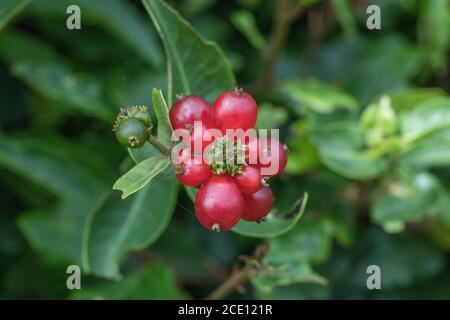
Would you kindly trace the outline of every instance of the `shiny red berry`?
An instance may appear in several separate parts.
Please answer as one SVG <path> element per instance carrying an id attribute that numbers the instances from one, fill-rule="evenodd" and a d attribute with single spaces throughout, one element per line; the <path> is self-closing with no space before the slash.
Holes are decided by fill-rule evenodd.
<path id="1" fill-rule="evenodd" d="M 263 186 L 260 190 L 254 193 L 250 194 L 243 194 L 245 207 L 242 215 L 242 219 L 249 221 L 255 221 L 259 220 L 263 218 L 271 211 L 273 203 L 273 195 L 271 190 L 268 186 Z"/>
<path id="2" fill-rule="evenodd" d="M 174 146 L 171 151 L 171 160 L 174 165 L 178 165 L 189 160 L 192 156 L 192 153 L 190 148 L 181 143 Z"/>
<path id="3" fill-rule="evenodd" d="M 173 129 L 181 129 L 179 128 L 187 129 L 194 126 L 194 121 L 202 121 L 206 126 L 210 127 L 210 104 L 204 98 L 197 96 L 191 95 L 180 98 L 172 107 L 169 113 L 170 121 Z"/>
<path id="4" fill-rule="evenodd" d="M 250 95 L 240 90 L 236 90 L 234 91 L 227 91 L 218 96 L 213 105 L 211 111 L 211 118 L 215 126 L 225 134 L 227 129 L 241 129 L 246 130 L 254 127 L 256 123 L 258 111 L 256 102 Z"/>
<path id="5" fill-rule="evenodd" d="M 285 145 L 281 144 L 278 140 L 269 138 L 264 139 L 260 139 L 252 138 L 249 142 L 247 146 L 246 154 L 248 159 L 248 163 L 252 165 L 257 165 L 261 167 L 261 175 L 271 177 L 278 175 L 283 172 L 286 166 L 288 158 L 287 155 L 287 149 Z"/>
<path id="6" fill-rule="evenodd" d="M 255 192 L 259 190 L 263 186 L 262 182 L 262 177 L 260 173 L 260 169 L 255 166 L 244 166 L 241 173 L 237 174 L 233 177 L 241 192 L 243 193 L 250 194 Z"/>
<path id="7" fill-rule="evenodd" d="M 215 139 L 214 136 L 210 136 L 207 132 L 208 128 L 209 129 L 206 125 L 202 123 L 201 125 L 196 125 L 192 128 L 190 130 L 191 134 L 190 135 L 191 142 L 190 146 L 192 152 L 199 155 L 202 154 L 206 147 L 210 145 Z"/>
<path id="8" fill-rule="evenodd" d="M 178 180 L 183 184 L 189 186 L 197 186 L 205 182 L 209 179 L 212 174 L 211 170 L 208 165 L 204 163 L 201 156 L 194 156 L 187 159 L 183 162 L 176 166 L 176 175 Z"/>
<path id="9" fill-rule="evenodd" d="M 195 201 L 195 209 L 197 218 L 202 225 L 212 231 L 225 231 L 230 229 L 237 224 L 244 210 L 244 204 L 242 195 L 236 184 L 230 176 L 223 174 L 225 175 L 214 175 L 198 191 Z"/>

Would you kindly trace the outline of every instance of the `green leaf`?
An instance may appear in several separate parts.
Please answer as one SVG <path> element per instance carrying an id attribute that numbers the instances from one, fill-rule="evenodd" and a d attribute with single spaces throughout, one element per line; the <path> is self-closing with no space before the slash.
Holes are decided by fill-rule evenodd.
<path id="1" fill-rule="evenodd" d="M 22 138 L 0 135 L 0 166 L 1 166 L 22 177 L 31 181 L 40 188 L 42 188 L 60 197 L 69 200 L 80 201 L 80 204 L 88 203 L 94 198 L 103 192 L 106 184 L 102 181 L 89 169 L 78 161 L 77 158 L 67 146 L 55 144 L 55 141 L 49 142 L 44 140 L 29 138 Z M 85 148 L 80 147 L 75 151 L 91 157 L 91 152 Z"/>
<path id="2" fill-rule="evenodd" d="M 83 250 L 84 264 L 90 272 L 103 277 L 120 279 L 119 264 L 125 254 L 131 251 L 141 250 L 155 242 L 168 226 L 175 208 L 178 191 L 178 184 L 176 180 L 157 177 L 137 193 L 133 195 L 125 201 L 113 197 L 99 210 L 92 216 L 90 222 L 85 231 L 85 236 L 83 244 Z"/>
<path id="3" fill-rule="evenodd" d="M 148 142 L 141 147 L 142 148 L 138 148 L 132 149 L 133 148 L 128 148 L 128 152 L 130 156 L 136 164 L 141 162 L 151 157 L 154 157 L 161 156 L 161 153 L 152 145 Z"/>
<path id="4" fill-rule="evenodd" d="M 388 180 L 383 187 L 385 189 L 378 197 L 373 204 L 371 210 L 371 217 L 374 223 L 382 225 L 386 232 L 402 232 L 407 223 L 416 223 L 422 220 L 426 217 L 437 214 L 445 195 L 439 180 L 429 173 L 423 172 L 413 175 L 404 173 L 397 177 Z"/>
<path id="5" fill-rule="evenodd" d="M 351 4 L 346 1 L 336 0 L 332 0 L 331 3 L 336 15 L 338 21 L 347 36 L 352 36 L 357 32 L 356 21 L 351 10 Z"/>
<path id="6" fill-rule="evenodd" d="M 314 112 L 324 114 L 330 113 L 339 108 L 347 109 L 347 110 L 352 111 L 356 110 L 358 106 L 357 102 L 354 98 L 340 90 L 325 84 L 315 79 L 310 79 L 308 80 L 293 80 L 285 82 L 282 85 L 281 90 L 299 105 L 295 108 L 300 114 L 306 108 Z"/>
<path id="7" fill-rule="evenodd" d="M 426 281 L 416 283 L 412 286 L 405 288 L 396 289 L 387 291 L 381 290 L 375 290 L 378 291 L 384 291 L 382 292 L 373 292 L 374 296 L 374 299 L 387 300 L 445 300 L 450 294 L 450 274 L 442 272 L 438 276 L 431 278 L 431 277 Z"/>
<path id="8" fill-rule="evenodd" d="M 245 10 L 237 10 L 232 13 L 231 17 L 231 21 L 234 26 L 245 36 L 252 46 L 259 50 L 263 49 L 266 43 L 266 42 L 259 30 L 254 16 L 252 12 Z"/>
<path id="9" fill-rule="evenodd" d="M 325 41 L 314 55 L 304 52 L 299 59 L 300 67 L 306 73 L 332 84 L 337 84 L 347 92 L 357 99 L 362 105 L 366 105 L 384 93 L 395 89 L 407 87 L 411 79 L 415 77 L 421 65 L 417 45 L 398 32 L 388 32 L 376 37 L 368 37 L 361 35 L 351 39 L 337 39 L 330 41 Z M 383 15 L 383 24 L 386 15 Z"/>
<path id="10" fill-rule="evenodd" d="M 281 127 L 288 119 L 288 114 L 287 110 L 281 107 L 275 106 L 272 104 L 267 102 L 263 102 L 258 105 L 258 116 L 256 126 L 257 129 L 277 129 Z"/>
<path id="11" fill-rule="evenodd" d="M 383 95 L 379 101 L 368 106 L 361 115 L 360 124 L 365 135 L 367 144 L 370 145 L 377 145 L 383 143 L 385 138 L 396 133 L 397 127 L 397 122 L 396 115 L 391 105 L 389 97 Z"/>
<path id="12" fill-rule="evenodd" d="M 163 1 L 159 0 L 142 0 L 143 3 L 163 41 L 166 53 L 168 76 L 168 105 L 172 105 L 175 94 L 179 93 L 200 95 L 211 101 L 221 92 L 225 90 L 229 90 L 235 87 L 235 80 L 231 68 L 222 51 L 215 43 L 204 40 L 177 12 Z"/>
<path id="13" fill-rule="evenodd" d="M 177 183 L 173 180 L 154 179 L 151 183 L 125 201 L 114 195 L 110 196 L 106 193 L 87 203 L 79 201 L 64 202 L 53 211 L 47 212 L 30 212 L 22 215 L 19 220 L 20 229 L 24 232 L 31 245 L 38 251 L 55 254 L 64 258 L 70 263 L 75 263 L 81 265 L 85 273 L 92 273 L 102 277 L 120 279 L 119 266 L 122 259 L 131 251 L 143 249 L 156 241 L 166 228 L 171 218 L 175 206 L 177 194 Z"/>
<path id="14" fill-rule="evenodd" d="M 258 223 L 242 220 L 233 228 L 231 230 L 241 235 L 250 237 L 261 238 L 269 238 L 276 237 L 289 231 L 299 220 L 302 216 L 304 212 L 308 198 L 308 194 L 306 192 L 294 205 L 290 213 L 281 215 L 282 214 L 270 213 L 263 222 Z"/>
<path id="15" fill-rule="evenodd" d="M 26 212 L 20 216 L 18 224 L 31 246 L 38 251 L 60 256 L 68 262 L 81 265 L 86 273 L 91 272 L 104 277 L 119 278 L 119 262 L 131 250 L 139 250 L 156 241 L 168 225 L 175 206 L 178 190 L 176 180 L 157 178 L 126 201 L 121 200 L 116 194 L 111 195 L 109 183 L 97 178 L 95 171 L 78 161 L 80 157 L 53 143 L 31 139 L 18 139 L 0 136 L 0 165 L 21 176 L 28 179 L 41 188 L 59 196 L 55 204 L 51 203 L 48 208 Z M 80 153 L 82 149 L 78 148 L 76 152 Z"/>
<path id="16" fill-rule="evenodd" d="M 85 228 L 89 223 L 90 216 L 101 206 L 108 197 L 108 192 L 98 197 L 97 201 L 91 201 L 87 203 L 74 202 L 70 201 L 64 202 L 59 205 L 53 210 L 46 209 L 23 212 L 17 220 L 19 228 L 32 248 L 39 253 L 62 258 L 65 262 L 79 265 L 83 267 L 84 271 L 88 272 L 87 266 L 83 263 L 82 250 L 83 239 L 85 232 Z"/>
<path id="17" fill-rule="evenodd" d="M 113 189 L 116 190 L 122 191 L 122 199 L 126 198 L 132 194 L 140 190 L 156 176 L 164 170 L 166 169 L 170 162 L 170 160 L 166 157 L 151 157 L 139 163 L 126 173 L 117 180 L 113 186 Z"/>
<path id="18" fill-rule="evenodd" d="M 340 122 L 330 124 L 315 132 L 312 137 L 312 141 L 317 147 L 322 163 L 334 171 L 344 176 L 352 179 L 363 180 L 371 179 L 379 175 L 386 169 L 388 164 L 387 160 L 376 155 L 371 154 L 369 151 L 364 149 L 364 143 L 363 134 L 358 126 L 351 122 Z"/>
<path id="19" fill-rule="evenodd" d="M 105 92 L 109 100 L 113 102 L 115 106 L 120 107 L 138 105 L 152 106 L 152 97 L 149 93 L 149 86 L 151 85 L 157 88 L 163 88 L 167 83 L 165 71 L 156 72 L 148 67 L 144 64 L 136 61 L 131 64 L 125 64 L 108 72 L 108 79 L 106 82 Z M 149 110 L 150 114 L 154 120 L 155 115 L 151 107 Z"/>
<path id="20" fill-rule="evenodd" d="M 312 221 L 304 220 L 298 224 L 290 232 L 271 240 L 269 251 L 262 264 L 262 270 L 251 279 L 257 290 L 267 293 L 276 287 L 289 285 L 297 283 L 314 283 L 324 285 L 328 283 L 327 279 L 314 272 L 312 268 L 312 264 L 323 262 L 327 259 L 331 252 L 332 240 L 331 236 L 333 231 L 332 226 L 328 221 L 323 219 L 318 221 Z"/>
<path id="21" fill-rule="evenodd" d="M 447 59 L 447 54 L 450 43 L 450 33 L 449 29 L 450 13 L 450 5 L 448 1 L 442 0 L 436 0 L 434 1 L 425 1 L 419 3 L 419 16 L 418 27 L 417 27 L 419 42 L 423 58 L 425 61 L 432 69 L 437 70 L 445 66 Z"/>
<path id="22" fill-rule="evenodd" d="M 75 4 L 81 7 L 82 30 L 90 25 L 99 26 L 110 32 L 131 48 L 148 63 L 154 66 L 160 66 L 163 62 L 161 50 L 158 43 L 156 35 L 135 6 L 127 1 L 119 0 L 109 1 L 111 0 L 79 0 L 75 1 L 69 0 L 40 0 L 34 2 L 30 9 L 27 13 L 31 15 L 38 15 L 45 19 L 54 18 L 61 19 L 60 23 L 65 25 L 65 20 L 67 19 L 66 8 L 70 5 Z"/>
<path id="23" fill-rule="evenodd" d="M 396 90 L 388 93 L 392 106 L 396 112 L 400 112 L 414 109 L 418 105 L 430 100 L 437 98 L 441 98 L 445 96 L 445 91 L 440 88 L 408 88 L 406 89 Z"/>
<path id="24" fill-rule="evenodd" d="M 286 172 L 290 174 L 300 174 L 314 168 L 320 164 L 319 156 L 315 147 L 311 142 L 308 133 L 309 129 L 309 124 L 308 120 L 300 120 L 292 125 L 291 130 L 291 134 L 287 142 L 288 150 L 288 162 L 286 168 Z"/>
<path id="25" fill-rule="evenodd" d="M 420 168 L 441 167 L 450 165 L 450 129 L 443 129 L 427 135 L 423 138 L 416 141 L 408 146 L 408 147 L 400 156 L 399 162 L 404 165 Z"/>
<path id="26" fill-rule="evenodd" d="M 348 188 L 349 184 L 345 179 L 326 171 L 322 171 L 315 175 L 302 187 L 310 190 L 311 195 L 308 206 L 312 214 L 308 214 L 287 233 L 270 240 L 269 253 L 263 262 L 261 271 L 252 280 L 257 290 L 266 294 L 281 286 L 280 291 L 287 290 L 285 286 L 299 283 L 304 284 L 310 283 L 326 285 L 327 279 L 313 271 L 313 266 L 323 264 L 330 259 L 335 238 L 342 247 L 347 248 L 353 244 L 356 233 L 356 216 L 351 204 L 339 193 L 336 194 L 336 190 L 343 190 Z M 281 205 L 290 201 L 292 190 L 296 188 L 299 182 L 293 182 L 289 184 L 283 184 L 279 190 L 286 190 L 277 199 L 277 204 Z M 323 201 L 323 194 L 327 194 L 327 201 Z M 334 282 L 330 279 L 333 285 L 330 289 L 334 288 Z M 318 216 L 315 212 L 321 212 Z"/>
<path id="27" fill-rule="evenodd" d="M 187 295 L 177 287 L 175 276 L 173 272 L 167 267 L 161 264 L 157 264 L 149 267 L 143 267 L 125 276 L 123 280 L 119 282 L 109 282 L 93 286 L 86 286 L 82 285 L 82 290 L 75 290 L 70 297 L 72 299 L 88 299 L 123 300 L 127 299 L 136 300 L 156 300 L 163 299 L 167 300 L 176 299 L 186 299 Z"/>
<path id="28" fill-rule="evenodd" d="M 0 31 L 16 16 L 31 3 L 32 0 L 4 0 L 0 1 Z"/>
<path id="29" fill-rule="evenodd" d="M 268 271 L 261 272 L 251 278 L 251 282 L 255 288 L 261 293 L 266 294 L 271 293 L 272 290 L 277 287 L 301 283 L 311 283 L 325 285 L 328 283 L 326 279 L 312 270 L 311 265 L 305 261 L 297 261 L 293 259 L 292 262 L 287 262 L 283 265 L 276 267 L 271 265 Z"/>
<path id="30" fill-rule="evenodd" d="M 241 7 L 242 7 L 254 10 L 254 9 L 258 8 L 261 4 L 262 0 L 236 0 L 237 4 Z"/>
<path id="31" fill-rule="evenodd" d="M 195 202 L 195 198 L 198 191 L 198 189 L 194 187 L 185 186 L 185 190 L 188 196 L 191 200 L 193 202 Z"/>
<path id="32" fill-rule="evenodd" d="M 302 7 L 307 8 L 315 5 L 323 1 L 324 0 L 297 0 L 297 1 Z"/>
<path id="33" fill-rule="evenodd" d="M 22 253 L 18 256 L 5 273 L 5 279 L 3 283 L 4 292 L 8 292 L 7 294 L 10 298 L 23 299 L 27 297 L 31 297 L 45 299 L 61 299 L 66 297 L 68 293 L 67 287 L 59 285 L 66 282 L 67 278 L 65 271 L 67 267 L 67 262 L 52 258 L 50 259 L 36 254 L 31 251 L 21 251 Z M 35 278 L 36 273 L 40 276 Z M 28 271 L 32 269 L 35 273 Z M 4 260 L 2 262 L 8 262 Z"/>
<path id="34" fill-rule="evenodd" d="M 172 130 L 169 118 L 167 105 L 165 101 L 161 90 L 154 88 L 152 92 L 152 97 L 153 109 L 156 115 L 158 123 L 158 130 L 157 134 L 159 141 L 163 143 L 166 147 L 170 147 L 171 143 L 171 136 Z"/>
<path id="35" fill-rule="evenodd" d="M 181 13 L 182 11 L 187 16 L 197 17 L 197 16 L 202 14 L 206 12 L 210 9 L 216 4 L 217 0 L 192 0 L 190 1 L 186 1 L 182 2 L 176 7 L 180 8 Z"/>
<path id="36" fill-rule="evenodd" d="M 265 292 L 259 291 L 255 292 L 256 298 L 260 300 L 323 300 L 330 299 L 331 286 L 318 285 L 314 283 L 298 283 L 292 285 L 273 288 L 270 292 Z"/>
<path id="37" fill-rule="evenodd" d="M 318 154 L 315 148 L 311 142 L 306 137 L 302 137 L 294 142 L 294 139 L 290 139 L 288 142 L 288 148 L 289 152 L 288 161 L 285 171 L 286 173 L 296 175 L 310 171 L 319 165 L 320 165 L 320 162 Z"/>
<path id="38" fill-rule="evenodd" d="M 80 146 L 76 151 L 51 141 L 35 139 L 15 138 L 0 135 L 0 165 L 17 175 L 32 182 L 36 189 L 43 190 L 51 193 L 57 197 L 53 202 L 48 203 L 47 207 L 42 209 L 23 213 L 18 220 L 19 227 L 32 247 L 39 251 L 56 254 L 71 262 L 81 264 L 81 247 L 85 224 L 88 222 L 88 216 L 102 204 L 109 192 L 108 187 L 109 181 L 105 182 L 96 175 L 95 171 L 83 164 L 79 159 L 82 152 L 92 159 L 97 159 L 91 152 Z M 31 187 L 29 192 L 36 192 Z"/>
<path id="39" fill-rule="evenodd" d="M 299 199 L 297 201 L 290 212 L 282 214 L 274 212 L 270 213 L 262 222 L 258 223 L 241 220 L 235 227 L 230 230 L 244 236 L 259 238 L 270 238 L 278 236 L 290 230 L 301 218 L 304 212 L 308 198 L 308 194 L 304 192 L 304 195 Z M 194 202 L 198 189 L 191 187 L 185 187 L 187 193 L 190 199 Z"/>
<path id="40" fill-rule="evenodd" d="M 360 236 L 357 240 L 357 245 L 355 249 L 351 251 L 351 255 L 346 259 L 351 262 L 350 268 L 343 274 L 339 277 L 351 293 L 360 290 L 367 294 L 367 275 L 366 271 L 368 266 L 375 264 L 379 266 L 381 270 L 381 282 L 382 290 L 373 290 L 376 291 L 385 291 L 397 288 L 408 288 L 414 283 L 426 283 L 446 269 L 446 259 L 444 253 L 431 243 L 424 238 L 416 235 L 392 235 L 384 233 L 378 228 L 372 228 L 362 231 Z M 423 299 L 428 295 L 422 294 Z"/>
<path id="41" fill-rule="evenodd" d="M 26 83 L 34 90 L 49 99 L 64 102 L 84 114 L 96 116 L 105 121 L 111 122 L 113 118 L 113 109 L 103 100 L 103 87 L 101 82 L 96 78 L 89 74 L 81 73 L 71 69 L 65 61 L 61 58 L 49 47 L 35 39 L 22 33 L 16 32 L 4 32 L 0 34 L 0 55 L 4 57 L 8 62 L 12 73 L 21 79 Z"/>
<path id="42" fill-rule="evenodd" d="M 402 139 L 407 143 L 423 137 L 438 130 L 446 128 L 450 128 L 450 98 L 442 98 L 440 99 L 434 99 L 430 101 L 427 101 L 419 105 L 412 111 L 403 113 L 403 114 L 400 120 Z"/>
<path id="43" fill-rule="evenodd" d="M 434 242 L 442 248 L 448 251 L 450 250 L 450 210 L 447 208 L 450 208 L 450 203 L 449 190 L 445 190 L 446 193 L 445 198 L 441 203 L 441 208 L 438 214 L 434 220 L 427 226 L 427 234 L 430 235 Z"/>

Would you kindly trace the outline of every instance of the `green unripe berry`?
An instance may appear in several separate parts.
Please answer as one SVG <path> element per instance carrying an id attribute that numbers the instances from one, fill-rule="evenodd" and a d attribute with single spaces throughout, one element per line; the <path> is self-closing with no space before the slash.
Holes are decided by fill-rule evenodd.
<path id="1" fill-rule="evenodd" d="M 131 106 L 133 107 L 122 108 L 118 115 L 117 116 L 115 124 L 113 129 L 118 126 L 121 122 L 127 119 L 136 119 L 141 121 L 147 128 L 151 128 L 152 124 L 150 115 L 146 106 Z"/>
<path id="2" fill-rule="evenodd" d="M 148 130 L 142 121 L 134 118 L 130 118 L 124 120 L 119 123 L 115 129 L 117 140 L 123 145 L 132 148 L 138 148 L 143 146 L 148 139 Z"/>
<path id="3" fill-rule="evenodd" d="M 126 109 L 125 108 L 126 115 L 128 118 L 132 118 L 140 120 L 142 123 L 148 127 L 152 127 L 150 126 L 152 125 L 150 115 L 146 106 L 134 106 Z"/>

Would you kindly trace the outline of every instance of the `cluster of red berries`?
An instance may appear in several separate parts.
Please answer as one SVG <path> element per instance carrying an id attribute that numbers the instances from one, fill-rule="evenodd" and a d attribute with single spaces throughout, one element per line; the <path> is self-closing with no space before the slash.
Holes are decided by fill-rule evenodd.
<path id="1" fill-rule="evenodd" d="M 244 151 L 244 162 L 240 164 L 220 165 L 210 161 L 203 161 L 202 155 L 192 152 L 192 148 L 183 149 L 176 165 L 176 176 L 183 185 L 200 187 L 196 196 L 195 203 L 196 216 L 202 225 L 212 231 L 226 231 L 236 225 L 240 219 L 251 221 L 260 221 L 271 211 L 273 203 L 273 194 L 267 183 L 268 178 L 280 174 L 285 168 L 287 161 L 286 147 L 273 138 L 264 139 L 255 137 L 240 144 L 235 141 L 231 143 Z M 172 107 L 169 114 L 171 124 L 173 129 L 187 129 L 191 138 L 191 147 L 196 143 L 200 143 L 202 151 L 214 144 L 214 140 L 210 141 L 205 136 L 206 129 L 218 129 L 226 137 L 228 131 L 240 129 L 245 130 L 254 128 L 257 120 L 258 108 L 254 98 L 241 90 L 223 92 L 218 96 L 212 106 L 202 97 L 192 95 L 179 98 Z M 270 167 L 273 161 L 277 162 L 276 170 L 268 174 L 263 174 L 262 168 Z M 250 157 L 257 160 L 251 163 L 247 163 Z M 194 122 L 201 123 L 199 128 Z"/>

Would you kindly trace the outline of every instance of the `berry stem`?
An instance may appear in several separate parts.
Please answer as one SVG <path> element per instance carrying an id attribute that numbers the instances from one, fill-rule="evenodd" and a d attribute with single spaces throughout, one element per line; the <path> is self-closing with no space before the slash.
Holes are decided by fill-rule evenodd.
<path id="1" fill-rule="evenodd" d="M 239 96 L 242 95 L 243 91 L 244 90 L 240 87 L 238 87 L 236 86 L 234 90 L 235 94 Z"/>
<path id="2" fill-rule="evenodd" d="M 160 153 L 166 156 L 170 156 L 170 149 L 164 146 L 159 140 L 159 139 L 151 134 L 149 134 L 149 138 L 148 139 L 149 143 L 153 145 Z"/>

